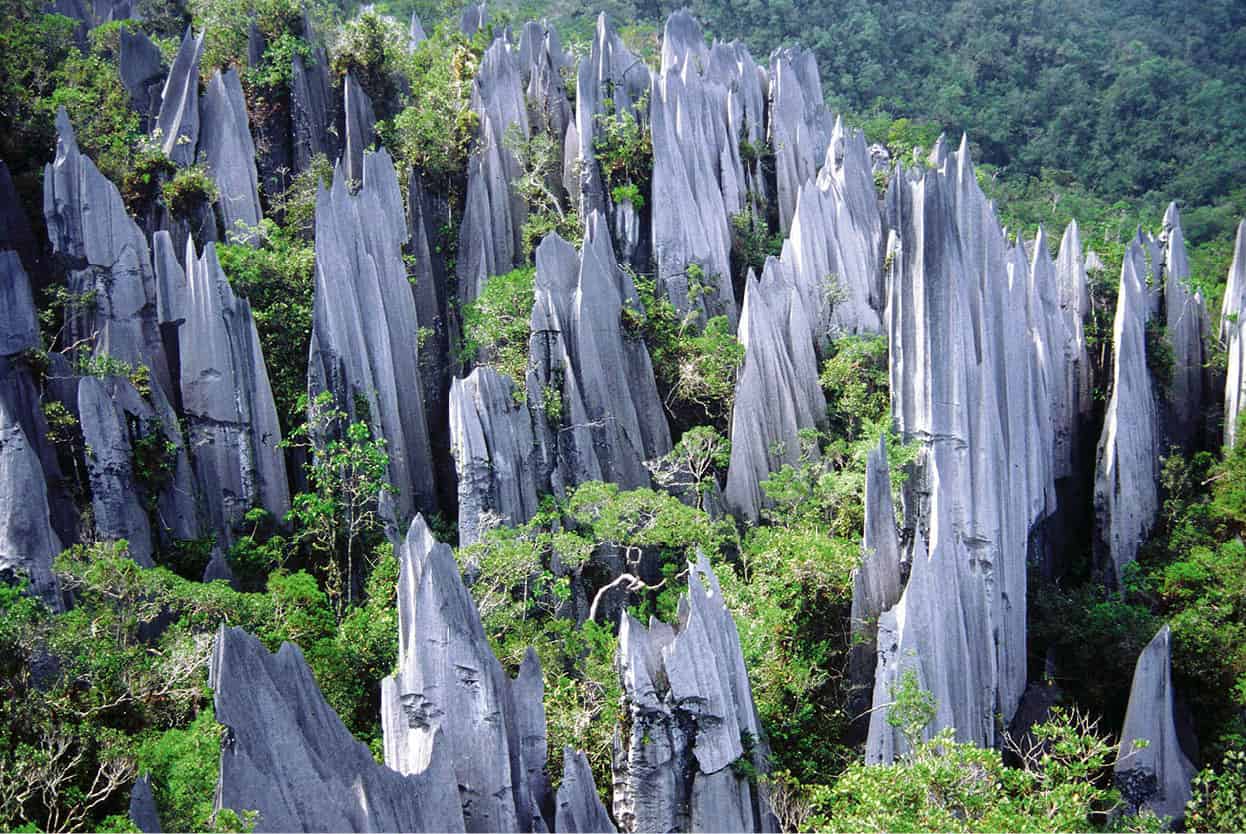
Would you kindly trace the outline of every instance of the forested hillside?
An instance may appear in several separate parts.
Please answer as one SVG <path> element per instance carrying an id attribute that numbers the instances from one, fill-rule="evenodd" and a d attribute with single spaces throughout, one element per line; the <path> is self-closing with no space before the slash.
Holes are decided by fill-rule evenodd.
<path id="1" fill-rule="evenodd" d="M 430 0 L 332 4 L 310 0 L 0 0 L 0 827 L 7 830 L 928 831 L 1236 830 L 1246 825 L 1246 408 L 1246 9 L 1234 3 L 852 1 L 840 4 L 504 0 L 484 7 Z"/>

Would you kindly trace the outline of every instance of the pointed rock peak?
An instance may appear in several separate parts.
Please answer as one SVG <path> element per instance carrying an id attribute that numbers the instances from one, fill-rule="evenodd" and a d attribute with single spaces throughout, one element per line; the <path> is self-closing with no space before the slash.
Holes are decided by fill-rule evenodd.
<path id="1" fill-rule="evenodd" d="M 75 132 L 65 107 L 63 105 L 58 108 L 55 120 L 55 124 L 58 137 L 58 150 L 57 157 L 60 158 L 66 154 L 78 152 Z"/>
<path id="2" fill-rule="evenodd" d="M 30 348 L 37 348 L 41 343 L 37 314 L 29 279 L 17 252 L 10 250 L 0 251 L 0 356 L 16 354 Z"/>
<path id="3" fill-rule="evenodd" d="M 578 832 L 602 834 L 613 834 L 617 830 L 598 796 L 590 765 L 584 753 L 565 746 L 562 781 L 557 793 L 555 823 L 554 830 L 560 834 Z"/>
<path id="4" fill-rule="evenodd" d="M 413 51 L 421 43 L 427 39 L 427 36 L 418 17 L 417 13 L 413 10 L 411 16 L 408 40 L 409 49 Z"/>
<path id="5" fill-rule="evenodd" d="M 1068 252 L 1075 257 L 1080 257 L 1082 250 L 1080 235 L 1080 228 L 1075 218 L 1071 219 L 1066 227 L 1061 239 L 1060 256 L 1063 260 L 1067 248 Z"/>
<path id="6" fill-rule="evenodd" d="M 1180 229 L 1180 213 L 1176 201 L 1173 201 L 1167 206 L 1163 220 L 1163 225 L 1165 232 L 1175 229 Z"/>

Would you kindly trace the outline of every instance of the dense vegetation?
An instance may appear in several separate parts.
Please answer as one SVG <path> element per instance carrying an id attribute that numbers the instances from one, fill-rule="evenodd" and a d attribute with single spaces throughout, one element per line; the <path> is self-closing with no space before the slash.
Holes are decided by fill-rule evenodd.
<path id="1" fill-rule="evenodd" d="M 1066 830 L 1155 828 L 1157 819 L 1120 817 L 1110 772 L 1134 659 L 1162 621 L 1173 624 L 1174 675 L 1205 748 L 1187 823 L 1193 831 L 1241 828 L 1246 797 L 1246 547 L 1246 448 L 1171 453 L 1164 462 L 1164 515 L 1119 595 L 1091 581 L 1089 547 L 1068 554 L 1065 583 L 1032 582 L 1031 654 L 1058 656 L 1066 707 L 1033 732 L 1041 747 L 1011 740 L 1008 758 L 937 737 L 887 769 L 863 767 L 846 685 L 852 572 L 859 562 L 866 453 L 885 437 L 897 489 L 917 451 L 891 433 L 886 338 L 839 338 L 825 354 L 820 378 L 828 404 L 824 430 L 805 433 L 797 459 L 763 484 L 770 504 L 760 525 L 740 528 L 717 511 L 731 446 L 726 436 L 741 348 L 725 318 L 681 318 L 646 273 L 631 274 L 641 305 L 623 310 L 623 329 L 646 343 L 676 440 L 665 470 L 686 473 L 692 502 L 662 491 L 583 483 L 519 528 L 497 527 L 457 553 L 498 656 L 512 673 L 531 644 L 544 666 L 551 751 L 569 743 L 586 750 L 604 791 L 619 694 L 609 607 L 671 619 L 687 560 L 702 550 L 712 559 L 734 614 L 773 759 L 772 791 L 785 826 L 840 830 Z M 221 622 L 248 628 L 273 649 L 285 639 L 300 645 L 325 696 L 352 732 L 380 755 L 379 683 L 396 662 L 395 561 L 376 511 L 387 462 L 385 445 L 364 419 L 353 423 L 326 398 L 307 402 L 305 372 L 313 311 L 315 195 L 333 170 L 322 156 L 304 173 L 261 184 L 265 217 L 255 229 L 234 229 L 217 251 L 234 290 L 251 301 L 291 459 L 303 467 L 291 514 L 277 519 L 253 509 L 227 555 L 242 589 L 196 582 L 213 542 L 192 542 L 158 555 L 156 570 L 137 569 L 121 543 L 89 543 L 67 550 L 55 567 L 76 605 L 60 614 L 0 583 L 0 829 L 123 829 L 128 787 L 139 772 L 150 771 L 167 830 L 245 830 L 249 820 L 211 814 L 220 740 L 204 669 L 212 635 Z M 1011 230 L 1056 232 L 1075 216 L 1106 267 L 1092 276 L 1096 308 L 1087 332 L 1104 370 L 1122 246 L 1138 224 L 1155 226 L 1165 200 L 1181 199 L 1195 280 L 1217 310 L 1236 220 L 1246 209 L 1246 9 L 1227 0 L 1206 3 L 937 0 L 760 3 L 695 0 L 690 7 L 715 36 L 744 38 L 757 55 L 796 39 L 816 52 L 828 101 L 899 158 L 930 147 L 941 131 L 969 131 L 982 182 Z M 182 213 L 212 195 L 201 168 L 176 169 L 144 132 L 118 76 L 119 29 L 141 26 L 169 56 L 188 22 L 208 31 L 204 68 L 246 63 L 246 19 L 252 19 L 268 45 L 242 79 L 253 121 L 288 107 L 290 62 L 326 48 L 334 78 L 350 71 L 375 101 L 378 139 L 394 154 L 403 177 L 419 175 L 439 202 L 437 249 L 452 276 L 472 132 L 471 83 L 491 31 L 465 38 L 440 0 L 389 0 L 376 6 L 403 19 L 414 7 L 431 36 L 411 53 L 402 25 L 374 12 L 288 0 L 190 0 L 189 4 L 143 2 L 144 23 L 108 23 L 79 44 L 73 20 L 43 13 L 36 0 L 0 0 L 0 157 L 11 167 L 29 216 L 39 222 L 41 165 L 53 155 L 52 114 L 65 106 L 84 150 L 117 185 L 136 216 L 160 206 Z M 583 232 L 575 211 L 547 186 L 556 149 L 542 132 L 506 140 L 523 173 L 512 185 L 530 208 L 522 239 L 529 264 L 490 280 L 475 301 L 456 310 L 455 362 L 492 365 L 524 387 L 533 289 L 532 247 L 551 230 L 576 243 Z M 568 47 L 582 52 L 597 10 L 613 15 L 634 50 L 656 63 L 657 31 L 669 2 L 613 0 L 594 5 L 515 0 L 493 7 L 494 25 L 545 15 L 561 26 Z M 604 117 L 597 149 L 613 201 L 644 208 L 653 150 L 644 126 L 622 113 Z M 733 219 L 732 279 L 738 282 L 780 244 L 767 220 L 748 212 Z M 915 739 L 934 711 L 912 681 L 896 690 L 889 721 Z M 78 472 L 85 451 L 72 414 L 47 411 L 67 461 Z M 593 599 L 577 599 L 573 589 L 610 584 L 601 549 L 623 554 L 629 582 Z M 46 340 L 56 347 L 60 308 L 85 302 L 48 293 Z M 656 563 L 663 580 L 650 585 L 631 575 L 642 558 Z M 144 369 L 82 366 L 81 372 L 141 377 Z M 540 406 L 555 424 L 562 405 L 547 391 Z M 455 540 L 452 518 L 431 520 L 442 539 Z M 159 477 L 160 448 L 145 471 Z M 576 629 L 570 614 L 594 615 Z"/>

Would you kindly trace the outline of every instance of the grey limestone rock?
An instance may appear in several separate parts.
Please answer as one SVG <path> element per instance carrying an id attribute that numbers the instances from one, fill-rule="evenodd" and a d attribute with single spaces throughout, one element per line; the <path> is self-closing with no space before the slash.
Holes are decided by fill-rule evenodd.
<path id="1" fill-rule="evenodd" d="M 464 822 L 468 831 L 531 831 L 540 814 L 533 799 L 530 780 L 538 776 L 544 762 L 526 762 L 525 754 L 537 755 L 545 747 L 539 666 L 531 654 L 518 681 L 513 685 L 492 653 L 473 600 L 464 585 L 450 547 L 436 542 L 421 516 L 416 515 L 404 540 L 395 544 L 401 567 L 398 592 L 400 643 L 398 672 L 382 684 L 386 763 L 401 773 L 416 772 L 435 755 L 443 755 L 451 765 L 461 798 Z"/>
<path id="2" fill-rule="evenodd" d="M 775 154 L 775 168 L 780 229 L 785 234 L 790 228 L 800 188 L 815 176 L 826 154 L 835 120 L 825 106 L 817 64 L 812 53 L 790 48 L 776 51 L 770 58 L 770 105 L 769 138 Z"/>
<path id="3" fill-rule="evenodd" d="M 852 639 L 849 660 L 849 673 L 853 695 L 853 713 L 862 714 L 869 709 L 877 656 L 877 637 L 879 617 L 898 602 L 901 594 L 901 544 L 896 523 L 886 451 L 885 438 L 880 438 L 878 447 L 870 451 L 867 460 L 864 503 L 865 517 L 861 564 L 853 573 L 853 589 L 850 617 Z"/>
<path id="4" fill-rule="evenodd" d="M 294 167 L 297 171 L 305 171 L 310 167 L 313 157 L 322 154 L 332 161 L 338 159 L 339 139 L 331 128 L 336 123 L 333 94 L 328 72 L 328 57 L 323 49 L 317 49 L 311 60 L 297 54 L 293 57 L 290 85 L 290 109 L 292 146 Z"/>
<path id="5" fill-rule="evenodd" d="M 415 11 L 413 9 L 409 26 L 408 43 L 409 51 L 413 52 L 420 44 L 428 38 Z"/>
<path id="6" fill-rule="evenodd" d="M 245 100 L 237 72 L 232 68 L 223 72 L 218 70 L 208 84 L 202 103 L 202 121 L 199 140 L 199 158 L 205 164 L 217 187 L 218 193 L 217 207 L 227 236 L 235 235 L 249 240 L 248 229 L 258 225 L 262 215 L 258 194 L 258 176 L 255 162 L 256 152 L 250 130 Z"/>
<path id="7" fill-rule="evenodd" d="M 138 829 L 146 834 L 158 834 L 163 831 L 159 817 L 156 803 L 152 790 L 150 776 L 145 774 L 136 781 L 132 789 L 129 807 L 129 817 Z"/>
<path id="8" fill-rule="evenodd" d="M 489 19 L 486 4 L 484 2 L 477 4 L 470 4 L 465 7 L 460 18 L 460 32 L 470 38 L 487 25 Z"/>
<path id="9" fill-rule="evenodd" d="M 129 94 L 134 108 L 140 115 L 144 131 L 158 115 L 162 100 L 162 93 L 167 73 L 160 49 L 141 31 L 133 31 L 127 26 L 120 29 L 118 67 L 121 79 Z"/>
<path id="10" fill-rule="evenodd" d="M 353 182 L 361 182 L 363 177 L 363 154 L 375 141 L 375 128 L 376 119 L 371 99 L 349 72 L 344 77 L 343 88 L 345 124 L 343 157 L 347 179 Z"/>
<path id="11" fill-rule="evenodd" d="M 1236 431 L 1240 416 L 1246 406 L 1246 220 L 1238 226 L 1233 260 L 1228 277 L 1222 308 L 1220 338 L 1227 351 L 1227 372 L 1226 376 L 1224 430 L 1225 445 L 1232 447 L 1236 439 Z"/>
<path id="12" fill-rule="evenodd" d="M 207 519 L 222 541 L 231 540 L 231 530 L 251 507 L 262 507 L 280 519 L 290 507 L 290 500 L 284 456 L 280 447 L 281 433 L 267 371 L 249 303 L 235 296 L 217 259 L 214 244 L 209 244 L 198 259 L 190 242 L 187 251 L 187 303 L 184 323 L 179 330 L 182 398 L 194 454 L 196 473 L 204 500 Z"/>
<path id="13" fill-rule="evenodd" d="M 31 591 L 57 611 L 61 606 L 59 587 L 52 569 L 53 559 L 61 552 L 62 542 L 52 527 L 47 492 L 40 460 L 27 435 L 4 397 L 0 397 L 0 573 L 25 575 L 29 580 Z"/>
<path id="14" fill-rule="evenodd" d="M 8 356 L 41 346 L 37 314 L 29 280 L 18 253 L 13 250 L 0 250 L 0 356 Z"/>
<path id="15" fill-rule="evenodd" d="M 68 339 L 94 346 L 95 355 L 107 356 L 134 366 L 147 365 L 154 382 L 167 392 L 173 390 L 157 320 L 155 277 L 145 236 L 127 212 L 119 192 L 79 150 L 67 115 L 62 108 L 57 115 L 58 142 L 55 160 L 44 169 L 44 211 L 53 250 L 66 267 L 69 292 L 79 296 L 91 295 L 95 303 L 76 313 L 67 324 Z"/>
<path id="16" fill-rule="evenodd" d="M 436 737 L 430 754 L 421 767 L 404 775 L 376 762 L 367 747 L 353 737 L 322 696 L 298 647 L 284 642 L 277 654 L 270 654 L 260 641 L 241 629 L 222 626 L 215 643 L 208 681 L 214 691 L 215 719 L 224 725 L 216 807 L 259 812 L 255 830 L 273 832 L 318 831 L 463 831 L 463 818 L 458 804 L 448 752 Z"/>
<path id="17" fill-rule="evenodd" d="M 543 487 L 548 483 L 549 462 L 544 448 L 542 432 L 534 431 L 533 420 L 538 418 L 525 402 L 516 402 L 514 382 L 491 367 L 477 367 L 468 377 L 452 381 L 450 395 L 450 426 L 451 450 L 457 467 L 459 504 L 459 539 L 461 547 L 476 542 L 486 530 L 481 528 L 487 518 L 510 526 L 522 525 L 536 513 Z"/>
<path id="18" fill-rule="evenodd" d="M 776 831 L 774 820 L 763 792 L 730 766 L 746 756 L 760 772 L 766 772 L 766 745 L 752 698 L 736 629 L 710 565 L 703 555 L 690 567 L 688 594 L 680 599 L 678 621 L 673 627 L 652 619 L 647 629 L 628 614 L 623 615 L 616 659 L 630 725 L 616 727 L 613 758 L 614 816 L 623 831 Z"/>
<path id="19" fill-rule="evenodd" d="M 232 570 L 225 556 L 225 551 L 219 546 L 215 546 L 212 551 L 210 559 L 205 568 L 202 578 L 204 583 L 220 580 L 226 581 L 230 586 L 236 586 L 236 580 Z"/>
<path id="20" fill-rule="evenodd" d="M 1064 314 L 1066 327 L 1065 360 L 1072 367 L 1066 381 L 1066 391 L 1063 395 L 1075 414 L 1074 435 L 1068 443 L 1074 452 L 1078 447 L 1080 423 L 1090 415 L 1093 407 L 1093 390 L 1092 369 L 1086 341 L 1084 323 L 1091 309 L 1087 280 L 1087 268 L 1077 223 L 1073 219 L 1066 228 L 1062 238 L 1056 263 L 1057 278 L 1059 286 L 1059 302 Z"/>
<path id="21" fill-rule="evenodd" d="M 1124 566 L 1135 559 L 1138 547 L 1150 531 L 1159 508 L 1158 480 L 1161 437 L 1156 391 L 1146 357 L 1146 327 L 1154 312 L 1143 239 L 1139 235 L 1129 244 L 1125 252 L 1113 332 L 1114 358 L 1111 394 L 1098 447 L 1094 495 L 1096 518 L 1096 551 L 1109 583 L 1118 583 Z"/>
<path id="22" fill-rule="evenodd" d="M 818 380 L 817 367 L 806 311 L 787 271 L 778 259 L 768 258 L 761 282 L 751 275 L 748 279 L 738 338 L 745 350 L 744 361 L 737 380 L 731 422 L 731 454 L 724 497 L 728 508 L 743 520 L 756 523 L 766 502 L 760 483 L 785 464 L 796 465 L 802 453 L 800 431 L 824 425 L 826 405 Z"/>
<path id="23" fill-rule="evenodd" d="M 1190 272 L 1178 208 L 1171 202 L 1164 216 L 1162 239 L 1165 251 L 1164 288 L 1164 305 L 1167 338 L 1172 348 L 1173 364 L 1166 399 L 1167 406 L 1166 439 L 1188 451 L 1194 448 L 1201 433 L 1204 392 L 1205 343 L 1209 327 L 1202 295 L 1190 286 Z"/>
<path id="24" fill-rule="evenodd" d="M 188 302 L 186 274 L 176 255 L 174 243 L 170 231 L 160 230 L 153 235 L 152 248 L 155 277 L 157 319 L 159 324 L 179 326 L 186 319 Z"/>
<path id="25" fill-rule="evenodd" d="M 0 250 L 14 250 L 19 254 L 27 270 L 35 273 L 41 245 L 37 244 L 27 216 L 22 205 L 7 165 L 0 159 Z"/>
<path id="26" fill-rule="evenodd" d="M 563 754 L 563 773 L 556 800 L 556 814 L 554 830 L 560 834 L 576 832 L 584 834 L 613 834 L 617 831 L 598 795 L 590 766 L 584 752 L 565 747 Z"/>
<path id="27" fill-rule="evenodd" d="M 332 188 L 319 190 L 316 212 L 316 278 L 309 384 L 312 397 L 327 390 L 352 420 L 367 419 L 375 435 L 386 439 L 390 481 L 398 490 L 394 503 L 400 521 L 411 517 L 417 509 L 434 513 L 438 506 L 423 399 L 417 342 L 420 323 L 401 252 L 408 233 L 396 172 L 387 151 L 364 155 L 364 173 L 361 190 L 351 195 L 341 164 L 335 171 Z M 357 413 L 357 402 L 367 403 L 367 414 Z"/>
<path id="28" fill-rule="evenodd" d="M 156 122 L 160 142 L 165 154 L 178 166 L 188 166 L 194 161 L 199 138 L 200 120 L 198 91 L 199 77 L 199 65 L 204 45 L 204 32 L 196 36 L 188 26 L 181 45 L 167 76 L 162 90 L 160 107 Z"/>
<path id="29" fill-rule="evenodd" d="M 1174 695 L 1171 677 L 1171 635 L 1169 626 L 1165 625 L 1141 653 L 1136 664 L 1115 770 L 1116 782 L 1131 810 L 1148 809 L 1174 823 L 1184 818 L 1186 803 L 1191 795 L 1191 782 L 1196 769 L 1181 748 L 1174 718 Z M 1146 745 L 1135 744 L 1145 739 Z"/>

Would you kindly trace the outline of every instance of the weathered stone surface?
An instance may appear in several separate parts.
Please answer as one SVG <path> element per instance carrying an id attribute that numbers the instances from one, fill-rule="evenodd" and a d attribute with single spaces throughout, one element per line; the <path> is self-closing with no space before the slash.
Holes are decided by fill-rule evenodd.
<path id="1" fill-rule="evenodd" d="M 624 707 L 630 719 L 628 728 L 616 727 L 613 764 L 614 816 L 624 831 L 776 831 L 768 803 L 748 779 L 737 774 L 730 764 L 747 755 L 760 772 L 766 772 L 766 746 L 752 698 L 735 626 L 709 564 L 703 555 L 689 569 L 689 594 L 680 600 L 678 622 L 672 627 L 651 619 L 648 630 L 628 614 L 623 615 L 616 661 L 624 692 Z M 743 740 L 748 739 L 753 748 L 746 751 Z"/>
<path id="2" fill-rule="evenodd" d="M 255 161 L 256 151 L 250 130 L 245 100 L 237 72 L 232 68 L 223 72 L 217 71 L 207 86 L 202 107 L 202 123 L 199 140 L 199 158 L 205 164 L 217 187 L 219 195 L 216 205 L 227 236 L 236 235 L 248 240 L 247 229 L 258 225 L 262 214 L 258 194 L 258 178 Z"/>
<path id="3" fill-rule="evenodd" d="M 731 244 L 728 210 L 723 191 L 739 192 L 739 186 L 729 183 L 738 173 L 736 165 L 719 166 L 727 141 L 738 150 L 738 137 L 727 137 L 726 86 L 705 74 L 710 59 L 698 25 L 685 10 L 669 17 L 664 33 L 662 71 L 652 83 L 650 109 L 654 163 L 652 182 L 653 245 L 657 284 L 681 315 L 694 311 L 705 317 L 726 315 L 734 328 L 737 316 L 729 259 Z"/>
<path id="4" fill-rule="evenodd" d="M 171 233 L 166 230 L 159 230 L 153 236 L 153 260 L 155 271 L 155 280 L 157 315 L 157 320 L 160 325 L 179 325 L 185 321 L 188 305 L 186 276 L 185 271 L 177 259 Z"/>
<path id="5" fill-rule="evenodd" d="M 517 676 L 511 683 L 511 703 L 515 717 L 514 721 L 519 741 L 519 751 L 525 778 L 532 804 L 532 828 L 550 830 L 554 820 L 554 799 L 549 779 L 545 772 L 548 753 L 543 675 L 539 659 L 534 649 L 529 646 L 520 665 Z"/>
<path id="6" fill-rule="evenodd" d="M 309 384 L 312 398 L 324 391 L 331 392 L 338 407 L 356 420 L 368 420 L 375 435 L 386 439 L 390 481 L 399 490 L 393 501 L 400 521 L 411 517 L 417 509 L 434 512 L 438 507 L 418 360 L 418 333 L 420 324 L 401 252 L 408 233 L 396 172 L 387 151 L 365 154 L 363 184 L 357 194 L 350 194 L 342 165 L 337 167 L 331 189 L 320 188 L 316 211 L 316 279 Z M 367 403 L 367 413 L 358 413 L 356 402 Z"/>
<path id="7" fill-rule="evenodd" d="M 1224 431 L 1225 444 L 1230 447 L 1234 445 L 1237 435 L 1236 431 L 1240 416 L 1246 406 L 1246 220 L 1238 226 L 1233 260 L 1229 273 L 1222 306 L 1220 338 L 1227 350 L 1227 373 L 1226 377 Z"/>
<path id="8" fill-rule="evenodd" d="M 1136 664 L 1115 771 L 1116 782 L 1131 810 L 1149 809 L 1161 817 L 1178 823 L 1184 816 L 1186 803 L 1191 795 L 1191 782 L 1196 769 L 1181 748 L 1174 719 L 1174 695 L 1171 677 L 1171 635 L 1169 626 L 1165 625 L 1142 652 Z M 1134 744 L 1145 739 L 1146 745 Z"/>
<path id="9" fill-rule="evenodd" d="M 197 476 L 205 504 L 205 516 L 222 541 L 231 540 L 231 530 L 251 507 L 262 507 L 279 519 L 289 510 L 290 500 L 284 456 L 280 447 L 281 433 L 268 375 L 249 302 L 235 296 L 217 259 L 214 244 L 209 244 L 199 259 L 191 244 L 187 244 L 187 302 L 185 322 L 179 330 L 182 399 L 189 426 Z"/>
<path id="10" fill-rule="evenodd" d="M 632 114 L 642 125 L 648 122 L 648 111 L 637 107 L 639 100 L 649 92 L 651 81 L 650 72 L 643 61 L 628 50 L 602 12 L 597 19 L 594 37 L 588 54 L 581 62 L 578 69 L 575 105 L 575 156 L 580 162 L 579 186 L 576 191 L 582 218 L 594 211 L 606 212 L 610 201 L 601 170 L 596 161 L 594 145 L 598 134 L 598 119 L 607 115 L 605 101 L 609 98 L 614 114 Z"/>
<path id="11" fill-rule="evenodd" d="M 209 562 L 205 567 L 202 579 L 204 583 L 220 580 L 226 581 L 232 586 L 236 585 L 235 576 L 226 558 L 224 550 L 219 546 L 213 548 Z"/>
<path id="12" fill-rule="evenodd" d="M 12 250 L 0 250 L 0 357 L 21 353 L 26 350 L 40 347 L 41 343 L 36 309 L 29 280 L 18 253 Z"/>
<path id="13" fill-rule="evenodd" d="M 898 602 L 901 594 L 901 545 L 896 523 L 886 451 L 885 438 L 880 438 L 878 447 L 870 451 L 867 460 L 864 501 L 865 517 L 861 564 L 853 573 L 853 590 L 850 615 L 851 647 L 849 658 L 849 672 L 853 695 L 853 714 L 863 714 L 869 709 L 877 656 L 877 635 L 880 616 Z"/>
<path id="14" fill-rule="evenodd" d="M 142 31 L 134 30 L 127 26 L 120 30 L 118 65 L 120 77 L 129 94 L 134 108 L 141 116 L 143 129 L 146 130 L 151 121 L 157 118 L 161 106 L 163 90 L 167 73 L 160 50 Z"/>
<path id="15" fill-rule="evenodd" d="M 371 99 L 349 72 L 345 76 L 343 84 L 345 136 L 343 157 L 347 179 L 354 182 L 361 182 L 363 177 L 363 154 L 375 141 L 375 128 L 376 118 Z"/>
<path id="16" fill-rule="evenodd" d="M 151 785 L 150 776 L 145 774 L 136 781 L 132 789 L 129 807 L 129 817 L 138 829 L 146 834 L 158 834 L 163 831 Z"/>
<path id="17" fill-rule="evenodd" d="M 52 569 L 52 561 L 61 552 L 62 543 L 51 525 L 47 491 L 39 457 L 17 418 L 4 398 L 0 396 L 0 575 L 17 574 L 27 576 L 31 590 L 57 611 L 61 606 L 59 587 Z"/>
<path id="18" fill-rule="evenodd" d="M 465 7 L 460 18 L 460 32 L 470 38 L 487 25 L 489 21 L 486 3 L 472 4 Z"/>
<path id="19" fill-rule="evenodd" d="M 293 57 L 290 91 L 291 142 L 295 169 L 299 171 L 307 170 L 316 155 L 322 154 L 332 161 L 337 159 L 339 142 L 335 132 L 330 129 L 336 122 L 334 111 L 334 99 L 328 72 L 328 57 L 323 49 L 317 49 L 313 58 L 308 60 L 297 54 Z"/>
<path id="20" fill-rule="evenodd" d="M 557 794 L 557 809 L 554 830 L 560 834 L 575 832 L 586 834 L 613 834 L 617 831 L 598 795 L 590 766 L 584 753 L 565 746 L 563 754 L 563 775 Z"/>
<path id="21" fill-rule="evenodd" d="M 44 169 L 44 211 L 53 250 L 66 267 L 69 292 L 79 296 L 93 294 L 94 303 L 75 313 L 67 324 L 68 340 L 94 345 L 95 355 L 111 357 L 133 366 L 146 365 L 163 391 L 173 390 L 157 322 L 155 280 L 146 239 L 125 208 L 119 192 L 78 149 L 74 133 L 63 107 L 57 115 L 57 158 Z"/>
<path id="22" fill-rule="evenodd" d="M 451 449 L 457 468 L 459 504 L 459 539 L 461 547 L 476 542 L 486 530 L 485 522 L 521 526 L 536 513 L 543 486 L 547 485 L 550 464 L 539 431 L 534 431 L 533 420 L 538 418 L 525 402 L 517 402 L 515 384 L 491 367 L 481 366 L 464 379 L 453 380 L 450 393 L 450 427 Z"/>
<path id="23" fill-rule="evenodd" d="M 0 159 L 0 250 L 14 250 L 19 254 L 27 270 L 35 271 L 41 247 L 37 244 L 27 216 L 23 209 L 7 165 Z"/>
<path id="24" fill-rule="evenodd" d="M 818 174 L 799 186 L 790 223 L 790 239 L 784 243 L 781 258 L 799 292 L 811 326 L 811 338 L 821 349 L 831 339 L 844 334 L 881 333 L 885 295 L 882 283 L 882 224 L 862 131 L 845 129 L 837 118 L 827 147 L 825 162 Z"/>
<path id="25" fill-rule="evenodd" d="M 731 422 L 731 455 L 724 498 L 729 509 L 745 521 L 756 522 L 766 502 L 760 483 L 785 464 L 797 465 L 802 452 L 799 432 L 824 424 L 826 405 L 818 380 L 817 365 L 805 309 L 787 271 L 778 259 L 768 258 L 761 282 L 751 275 L 748 279 L 738 338 L 745 351 L 744 362 L 738 376 Z"/>
<path id="26" fill-rule="evenodd" d="M 530 831 L 538 815 L 528 780 L 544 763 L 527 765 L 523 753 L 544 747 L 544 726 L 536 727 L 537 706 L 527 700 L 537 696 L 535 656 L 528 660 L 529 669 L 515 690 L 492 653 L 473 600 L 463 584 L 451 548 L 435 541 L 420 515 L 415 517 L 405 539 L 394 546 L 401 566 L 398 594 L 400 639 L 399 671 L 383 683 L 386 763 L 403 774 L 415 772 L 439 752 L 450 760 L 461 797 L 464 822 L 468 831 Z"/>
<path id="27" fill-rule="evenodd" d="M 1093 389 L 1092 368 L 1085 337 L 1084 323 L 1091 309 L 1087 280 L 1087 265 L 1083 254 L 1079 227 L 1074 219 L 1065 229 L 1056 263 L 1057 278 L 1059 286 L 1059 302 L 1065 318 L 1065 361 L 1072 367 L 1065 380 L 1066 389 L 1063 396 L 1074 412 L 1073 435 L 1068 441 L 1069 451 L 1075 455 L 1080 443 L 1080 423 L 1090 415 L 1093 407 Z"/>
<path id="28" fill-rule="evenodd" d="M 1166 336 L 1172 348 L 1172 363 L 1171 378 L 1166 391 L 1167 417 L 1165 424 L 1166 439 L 1188 451 L 1194 449 L 1201 434 L 1204 398 L 1205 341 L 1209 327 L 1202 295 L 1190 286 L 1190 272 L 1177 203 L 1171 203 L 1165 213 L 1161 238 L 1165 250 L 1164 297 Z"/>
<path id="29" fill-rule="evenodd" d="M 1161 437 L 1156 392 L 1146 356 L 1146 328 L 1155 311 L 1148 279 L 1148 261 L 1144 252 L 1145 241 L 1139 235 L 1126 247 L 1113 330 L 1114 360 L 1111 394 L 1098 447 L 1094 495 L 1096 518 L 1096 552 L 1107 581 L 1118 584 L 1124 566 L 1135 559 L 1138 547 L 1152 528 L 1159 506 L 1158 481 Z"/>
<path id="30" fill-rule="evenodd" d="M 435 739 L 428 760 L 405 776 L 375 762 L 366 746 L 355 740 L 322 696 L 298 647 L 284 642 L 277 654 L 270 654 L 259 640 L 240 629 L 222 626 L 216 638 L 209 677 L 213 689 L 216 720 L 227 727 L 222 746 L 216 807 L 258 812 L 255 831 L 464 831 L 447 752 Z"/>
<path id="31" fill-rule="evenodd" d="M 413 9 L 409 26 L 408 43 L 409 51 L 414 52 L 417 46 L 428 38 L 415 11 Z"/>
<path id="32" fill-rule="evenodd" d="M 95 528 L 101 539 L 110 540 L 125 539 L 129 545 L 129 556 L 144 567 L 154 566 L 152 555 L 154 548 L 151 526 L 140 496 L 139 486 L 133 468 L 133 453 L 123 407 L 113 399 L 115 394 L 134 395 L 128 399 L 137 399 L 138 395 L 126 381 L 112 377 L 110 386 L 96 377 L 82 377 L 79 385 L 78 408 L 84 442 L 92 451 L 87 457 L 87 466 L 91 488 Z"/>
<path id="33" fill-rule="evenodd" d="M 770 105 L 769 138 L 775 154 L 775 169 L 780 230 L 787 234 L 794 216 L 799 191 L 806 182 L 814 178 L 826 155 L 835 120 L 825 106 L 817 64 L 812 53 L 790 48 L 776 51 L 770 58 Z"/>
<path id="34" fill-rule="evenodd" d="M 528 395 L 530 406 L 543 402 L 548 390 L 560 391 L 562 406 L 558 429 L 545 437 L 546 448 L 556 450 L 557 472 L 551 475 L 554 490 L 591 480 L 606 480 L 627 489 L 650 485 L 644 461 L 664 455 L 671 447 L 670 434 L 658 393 L 648 352 L 643 340 L 625 331 L 622 321 L 624 308 L 643 311 L 630 277 L 618 267 L 604 219 L 597 213 L 588 218 L 582 256 L 557 235 L 547 236 L 536 252 L 535 302 L 532 316 Z M 541 420 L 542 429 L 551 431 L 547 421 Z"/>
<path id="35" fill-rule="evenodd" d="M 165 81 L 156 126 L 164 153 L 179 166 L 189 166 L 194 160 L 199 138 L 200 120 L 198 91 L 199 77 L 199 63 L 203 52 L 204 33 L 195 36 L 189 26 Z"/>

